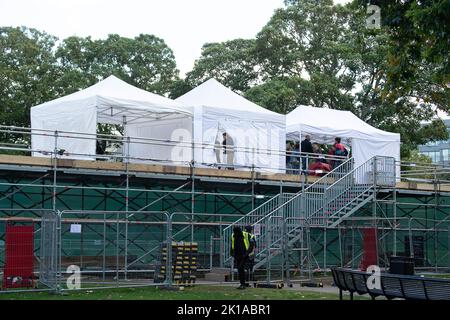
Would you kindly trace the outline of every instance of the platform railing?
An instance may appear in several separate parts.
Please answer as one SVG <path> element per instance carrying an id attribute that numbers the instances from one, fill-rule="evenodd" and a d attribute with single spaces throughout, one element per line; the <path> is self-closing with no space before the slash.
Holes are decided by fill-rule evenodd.
<path id="1" fill-rule="evenodd" d="M 239 153 L 241 158 L 245 159 L 245 165 L 227 163 L 226 155 L 222 143 L 207 143 L 195 141 L 188 139 L 162 139 L 106 134 L 93 134 L 78 132 L 57 131 L 10 126 L 0 126 L 0 153 L 14 155 L 20 155 L 44 157 L 56 157 L 60 159 L 73 159 L 131 163 L 157 164 L 175 166 L 193 166 L 199 168 L 212 168 L 230 170 L 260 171 L 265 172 L 298 174 L 304 171 L 320 175 L 324 171 L 318 170 L 302 170 L 302 160 L 308 163 L 323 162 L 330 164 L 338 163 L 344 161 L 347 157 L 316 153 L 311 153 L 265 148 L 254 146 L 231 146 L 234 157 Z M 70 146 L 77 141 L 89 141 L 97 146 L 106 145 L 109 150 L 100 152 L 89 152 L 85 151 L 75 152 L 70 150 Z M 151 156 L 129 151 L 138 147 L 156 149 L 160 148 L 161 154 L 177 154 L 176 157 Z M 32 149 L 31 142 L 31 137 L 47 139 L 49 147 L 42 149 Z M 213 156 L 217 163 L 193 161 L 194 155 L 206 152 Z M 281 160 L 276 163 L 269 162 L 260 156 L 276 156 Z M 287 157 L 292 160 L 288 163 L 284 162 Z"/>
<path id="2" fill-rule="evenodd" d="M 397 175 L 397 182 L 402 182 L 414 184 L 418 184 L 422 183 L 433 184 L 439 188 L 439 186 L 450 186 L 450 166 L 437 164 L 418 162 L 400 161 L 396 161 L 395 166 L 396 166 L 396 170 L 399 175 Z"/>
<path id="3" fill-rule="evenodd" d="M 247 165 L 228 164 L 223 161 L 223 148 L 222 144 L 206 143 L 190 140 L 158 139 L 135 137 L 129 137 L 117 134 L 92 134 L 77 132 L 58 131 L 39 129 L 32 129 L 28 127 L 6 126 L 0 124 L 0 154 L 51 157 L 55 157 L 59 159 L 81 159 L 114 162 L 128 162 L 165 165 L 172 166 L 181 166 L 201 168 L 232 169 L 236 170 L 272 172 L 298 174 L 302 173 L 302 160 L 306 159 L 307 163 L 322 162 L 334 165 L 346 159 L 345 157 L 316 153 L 310 153 L 262 148 L 252 146 L 244 147 L 232 146 L 235 153 L 240 152 L 249 160 Z M 397 182 L 418 183 L 429 183 L 444 186 L 450 186 L 450 166 L 423 162 L 397 161 L 395 162 L 397 174 Z M 140 156 L 131 156 L 126 152 L 134 145 L 138 145 L 173 150 L 184 153 L 182 160 L 174 160 L 144 155 Z M 102 153 L 72 152 L 61 144 L 62 140 L 70 141 L 85 140 L 117 147 Z M 192 162 L 193 154 L 206 151 L 215 152 L 219 150 L 221 160 L 216 163 L 203 163 L 199 161 Z M 289 157 L 294 161 L 290 163 L 284 163 L 271 164 L 258 162 L 259 154 L 269 154 L 278 156 L 282 159 Z M 31 136 L 45 138 L 51 141 L 47 149 L 31 149 Z M 322 175 L 325 171 L 317 170 L 310 170 L 307 167 L 306 172 L 312 175 Z"/>

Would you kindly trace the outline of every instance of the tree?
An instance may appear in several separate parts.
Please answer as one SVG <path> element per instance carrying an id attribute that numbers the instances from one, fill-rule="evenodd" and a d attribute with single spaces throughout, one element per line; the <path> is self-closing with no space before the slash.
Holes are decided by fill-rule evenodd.
<path id="1" fill-rule="evenodd" d="M 125 81 L 142 89 L 161 94 L 167 94 L 178 79 L 178 71 L 173 53 L 163 40 L 151 35 L 139 35 L 133 39 L 121 37 L 117 35 L 110 35 L 106 40 L 92 40 L 91 38 L 69 37 L 56 47 L 57 38 L 42 32 L 24 27 L 19 28 L 3 27 L 0 31 L 0 124 L 5 125 L 27 126 L 31 123 L 29 113 L 31 107 L 70 93 L 83 89 L 112 74 L 116 75 Z"/>
<path id="2" fill-rule="evenodd" d="M 172 51 L 163 40 L 151 35 L 141 34 L 133 39 L 122 37 L 118 35 L 110 35 L 104 40 L 93 40 L 89 38 L 70 37 L 64 40 L 57 50 L 56 55 L 64 73 L 63 83 L 74 91 L 92 84 L 110 75 L 114 75 L 131 84 L 145 90 L 160 94 L 167 94 L 178 77 L 175 59 Z"/>
<path id="3" fill-rule="evenodd" d="M 262 70 L 262 77 L 267 80 L 263 84 L 248 91 L 246 96 L 276 111 L 289 111 L 299 104 L 305 104 L 336 109 L 350 110 L 367 122 L 378 128 L 401 133 L 402 137 L 402 156 L 406 156 L 419 144 L 435 140 L 446 139 L 447 133 L 443 124 L 439 119 L 433 120 L 437 102 L 445 103 L 442 91 L 433 81 L 433 65 L 426 63 L 421 64 L 422 73 L 411 79 L 408 88 L 400 94 L 388 86 L 389 59 L 392 43 L 387 29 L 373 30 L 366 27 L 366 9 L 355 3 L 344 6 L 334 5 L 330 0 L 308 0 L 298 1 L 286 1 L 286 8 L 277 10 L 269 22 L 257 36 L 257 51 Z M 429 124 L 422 125 L 427 121 L 433 121 Z M 429 96 L 435 97 L 432 101 Z"/>
<path id="4" fill-rule="evenodd" d="M 449 54 L 450 42 L 450 2 L 446 0 L 406 0 L 402 1 L 382 0 L 373 1 L 359 0 L 359 4 L 364 6 L 370 3 L 377 4 L 380 8 L 383 26 L 388 30 L 390 39 L 392 43 L 389 58 L 391 68 L 389 72 L 389 85 L 400 90 L 409 88 L 410 79 L 424 70 L 420 67 L 425 62 L 433 67 L 433 82 L 442 85 L 447 85 L 450 81 L 450 58 Z"/>
<path id="5" fill-rule="evenodd" d="M 435 108 L 442 108 L 442 88 L 433 82 L 433 66 L 425 61 L 421 61 L 422 72 L 409 79 L 408 86 L 400 91 L 392 86 L 389 80 L 389 75 L 391 68 L 390 56 L 393 49 L 388 27 L 383 26 L 378 30 L 365 28 L 366 10 L 354 3 L 347 6 L 353 13 L 349 25 L 352 32 L 352 51 L 358 53 L 358 64 L 356 80 L 361 89 L 356 92 L 354 101 L 355 107 L 354 112 L 361 118 L 376 127 L 386 130 L 400 133 L 402 137 L 402 157 L 406 157 L 420 144 L 448 138 L 448 134 L 444 123 L 436 117 Z M 435 97 L 435 99 L 429 99 L 429 95 Z"/>
<path id="6" fill-rule="evenodd" d="M 184 79 L 179 79 L 172 84 L 169 95 L 169 98 L 174 99 L 175 99 L 181 96 L 194 88 L 195 87 L 191 85 Z"/>
<path id="7" fill-rule="evenodd" d="M 30 122 L 30 118 L 29 113 L 30 107 L 47 101 L 52 99 L 59 95 L 58 89 L 53 84 L 58 77 L 58 69 L 56 68 L 55 59 L 52 51 L 57 39 L 52 36 L 34 29 L 29 29 L 25 27 L 18 28 L 6 27 L 0 28 L 0 125 L 28 126 Z"/>
<path id="8" fill-rule="evenodd" d="M 65 91 L 60 94 L 62 95 L 69 94 L 83 89 L 96 83 L 104 78 L 102 74 L 98 54 L 96 47 L 96 43 L 89 37 L 84 38 L 73 36 L 64 39 L 56 49 L 55 56 L 58 62 L 58 66 L 61 72 L 61 76 L 59 80 L 59 85 Z"/>
<path id="9" fill-rule="evenodd" d="M 209 79 L 214 78 L 226 86 L 240 93 L 244 92 L 257 82 L 258 78 L 258 68 L 255 50 L 255 40 L 237 39 L 221 43 L 208 43 L 203 46 L 201 56 L 195 63 L 193 70 L 187 73 L 186 77 L 186 81 L 190 87 L 195 87 Z"/>
<path id="10" fill-rule="evenodd" d="M 354 85 L 354 75 L 351 69 L 353 65 L 353 53 L 347 44 L 350 40 L 346 31 L 346 23 L 351 13 L 341 6 L 333 6 L 333 0 L 305 0 L 303 1 L 286 1 L 286 7 L 276 11 L 270 20 L 257 36 L 257 50 L 262 69 L 263 76 L 267 79 L 276 78 L 280 79 L 293 77 L 302 78 L 309 81 L 308 86 L 302 94 L 309 104 L 318 107 L 326 107 L 349 110 L 352 106 L 352 97 L 350 93 Z"/>
<path id="11" fill-rule="evenodd" d="M 260 85 L 254 86 L 245 92 L 245 97 L 250 100 L 268 109 L 282 114 L 286 114 L 293 110 L 295 106 L 308 104 L 309 102 L 304 93 L 309 90 L 313 90 L 310 82 L 299 77 L 291 77 L 287 78 L 276 78 L 270 79 Z"/>

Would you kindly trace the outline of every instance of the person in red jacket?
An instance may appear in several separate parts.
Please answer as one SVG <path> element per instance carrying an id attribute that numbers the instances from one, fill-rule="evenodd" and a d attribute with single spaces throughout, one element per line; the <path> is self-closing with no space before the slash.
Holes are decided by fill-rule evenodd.
<path id="1" fill-rule="evenodd" d="M 346 151 L 346 149 L 342 143 L 341 145 L 341 139 L 340 137 L 336 137 L 335 140 L 335 142 L 333 146 L 335 150 L 335 154 L 338 153 L 340 155 L 344 155 L 344 154 Z"/>
<path id="2" fill-rule="evenodd" d="M 341 157 L 345 157 L 349 154 L 343 144 L 341 144 L 341 139 L 340 137 L 336 137 L 335 140 L 335 142 L 332 149 L 334 150 L 334 155 L 337 156 Z M 342 160 L 334 160 L 333 163 L 332 167 L 335 168 L 342 164 Z"/>

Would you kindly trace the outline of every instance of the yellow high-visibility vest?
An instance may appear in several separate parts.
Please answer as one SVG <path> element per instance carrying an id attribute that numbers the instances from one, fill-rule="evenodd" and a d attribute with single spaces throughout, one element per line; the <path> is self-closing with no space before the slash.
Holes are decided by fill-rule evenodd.
<path id="1" fill-rule="evenodd" d="M 249 244 L 248 233 L 244 231 L 241 233 L 243 233 L 244 243 L 245 249 L 248 250 L 249 248 Z M 232 240 L 232 248 L 234 251 L 234 235 L 233 233 Z"/>
<path id="2" fill-rule="evenodd" d="M 255 238 L 255 235 L 251 233 L 247 233 L 249 243 L 251 243 L 249 242 Z M 252 252 L 249 253 L 249 256 L 254 256 L 255 254 L 255 248 L 254 246 Z"/>

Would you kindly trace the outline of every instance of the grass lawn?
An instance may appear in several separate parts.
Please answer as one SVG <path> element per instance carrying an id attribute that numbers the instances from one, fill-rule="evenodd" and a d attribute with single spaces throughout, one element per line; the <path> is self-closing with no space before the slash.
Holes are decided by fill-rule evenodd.
<path id="1" fill-rule="evenodd" d="M 46 292 L 35 292 L 0 294 L 0 300 L 179 300 L 268 300 L 336 300 L 339 298 L 337 294 L 306 291 L 299 291 L 285 288 L 281 289 L 251 288 L 244 290 L 237 290 L 231 286 L 215 286 L 200 285 L 193 287 L 186 287 L 181 291 L 173 291 L 152 287 L 142 288 L 126 288 L 91 290 L 83 290 L 67 292 L 62 295 L 57 295 Z"/>

